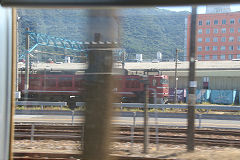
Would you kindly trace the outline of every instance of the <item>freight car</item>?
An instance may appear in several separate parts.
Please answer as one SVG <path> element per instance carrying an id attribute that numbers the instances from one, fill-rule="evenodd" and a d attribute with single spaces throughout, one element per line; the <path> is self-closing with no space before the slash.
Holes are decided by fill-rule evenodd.
<path id="1" fill-rule="evenodd" d="M 79 75 L 75 73 L 51 73 L 45 74 L 38 73 L 34 74 L 29 74 L 29 86 L 28 90 L 24 90 L 25 81 L 25 77 L 23 73 L 20 77 L 19 90 L 23 96 L 21 100 L 25 100 L 52 101 L 64 101 L 68 102 L 73 101 L 73 97 L 79 101 L 83 101 L 84 90 L 84 86 L 86 82 L 84 75 Z M 146 83 L 146 78 L 149 85 L 149 94 L 150 102 L 154 102 L 154 94 L 156 99 L 157 103 L 163 103 L 167 102 L 168 98 L 169 91 L 168 82 L 168 76 L 164 75 L 148 75 L 144 77 L 137 75 L 114 75 L 114 80 L 115 84 L 113 92 L 119 97 L 121 102 L 144 102 L 144 83 Z"/>

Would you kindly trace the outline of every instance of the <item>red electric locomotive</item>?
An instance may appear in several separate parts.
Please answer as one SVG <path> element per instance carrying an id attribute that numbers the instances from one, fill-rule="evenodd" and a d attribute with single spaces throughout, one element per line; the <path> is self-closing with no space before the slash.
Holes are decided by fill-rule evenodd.
<path id="1" fill-rule="evenodd" d="M 79 97 L 84 91 L 84 76 L 75 74 L 65 73 L 58 74 L 54 73 L 50 73 L 46 74 L 29 74 L 29 86 L 28 91 L 24 90 L 25 78 L 24 74 L 22 75 L 20 80 L 19 89 L 22 93 L 22 100 L 26 99 L 30 100 L 47 101 L 71 101 L 71 97 L 77 97 L 81 100 Z M 114 93 L 119 97 L 122 102 L 144 102 L 144 84 L 147 78 L 149 86 L 149 94 L 150 102 L 154 102 L 155 97 L 157 103 L 163 103 L 167 102 L 169 90 L 168 85 L 168 76 L 164 75 L 149 75 L 145 76 L 133 75 L 118 75 L 114 77 L 115 81 L 117 85 L 114 88 Z"/>

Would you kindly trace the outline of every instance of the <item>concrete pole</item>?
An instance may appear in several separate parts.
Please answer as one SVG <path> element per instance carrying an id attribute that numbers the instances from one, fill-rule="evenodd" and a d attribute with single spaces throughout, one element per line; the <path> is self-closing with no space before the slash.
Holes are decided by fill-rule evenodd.
<path id="1" fill-rule="evenodd" d="M 145 92 L 145 98 L 144 113 L 144 146 L 143 153 L 147 154 L 148 153 L 148 149 L 146 148 L 148 148 L 149 140 L 149 132 L 148 121 L 149 117 L 148 112 L 149 96 L 149 88 L 148 83 L 149 83 L 147 79 L 146 78 L 144 86 Z"/>
<path id="2" fill-rule="evenodd" d="M 178 49 L 176 49 L 175 63 L 175 99 L 174 100 L 175 104 L 178 103 L 177 90 L 177 86 L 178 78 L 177 71 L 178 57 Z"/>
<path id="3" fill-rule="evenodd" d="M 195 80 L 195 43 L 196 25 L 196 6 L 192 6 L 191 28 L 190 43 L 190 55 L 189 59 L 190 63 L 189 70 L 189 91 L 188 110 L 187 116 L 188 118 L 187 139 L 187 149 L 189 152 L 193 152 L 194 150 L 195 145 L 194 141 L 195 127 L 195 103 L 196 99 L 195 92 L 197 86 L 197 82 Z"/>
<path id="4" fill-rule="evenodd" d="M 25 63 L 25 83 L 24 87 L 25 93 L 25 101 L 28 97 L 29 81 L 29 52 L 28 54 L 29 46 L 29 35 L 27 32 L 26 37 L 26 48 Z M 29 32 L 29 28 L 27 28 L 26 31 Z"/>
<path id="5" fill-rule="evenodd" d="M 112 91 L 113 89 L 112 74 L 113 48 L 115 48 L 114 44 L 107 43 L 103 44 L 99 43 L 101 41 L 114 41 L 118 38 L 114 36 L 116 32 L 117 26 L 114 26 L 115 22 L 114 18 L 115 12 L 114 10 L 97 10 L 93 10 L 89 11 L 89 37 L 94 37 L 94 42 L 89 46 L 88 59 L 88 68 L 86 72 L 86 103 L 87 105 L 85 113 L 84 143 L 84 148 L 83 155 L 84 159 L 89 160 L 110 160 L 109 151 L 111 133 L 112 103 L 113 95 Z"/>

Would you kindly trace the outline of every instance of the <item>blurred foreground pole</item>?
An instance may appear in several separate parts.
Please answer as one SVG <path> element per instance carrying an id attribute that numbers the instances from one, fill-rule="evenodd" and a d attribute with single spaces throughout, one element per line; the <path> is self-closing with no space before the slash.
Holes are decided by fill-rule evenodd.
<path id="1" fill-rule="evenodd" d="M 189 91 L 188 110 L 188 114 L 187 112 L 188 119 L 187 138 L 187 150 L 190 152 L 194 151 L 194 145 L 195 147 L 194 139 L 195 125 L 194 127 L 195 113 L 195 103 L 196 99 L 195 96 L 195 91 L 197 86 L 197 82 L 195 80 L 195 42 L 196 24 L 196 6 L 192 6 L 191 26 L 190 45 L 190 55 L 189 59 L 190 63 L 189 68 L 189 84 L 188 82 L 189 88 L 188 87 Z"/>
<path id="2" fill-rule="evenodd" d="M 87 105 L 85 113 L 84 145 L 83 156 L 85 160 L 110 160 L 109 152 L 111 132 L 112 104 L 113 95 L 112 90 L 113 90 L 112 73 L 112 58 L 113 60 L 112 49 L 117 45 L 114 43 L 108 43 L 111 42 L 117 41 L 117 30 L 116 32 L 117 24 L 113 17 L 116 11 L 113 10 L 90 10 L 89 13 L 89 40 L 87 40 L 92 42 L 89 47 L 88 58 L 88 68 L 86 72 L 86 99 Z M 102 43 L 102 41 L 106 43 Z"/>

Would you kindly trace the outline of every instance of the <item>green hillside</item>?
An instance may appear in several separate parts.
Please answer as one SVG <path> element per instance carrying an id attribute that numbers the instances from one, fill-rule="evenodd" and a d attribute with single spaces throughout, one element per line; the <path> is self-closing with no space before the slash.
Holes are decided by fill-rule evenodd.
<path id="1" fill-rule="evenodd" d="M 143 54 L 143 59 L 155 59 L 157 51 L 161 51 L 165 60 L 174 58 L 175 48 L 184 49 L 184 31 L 185 19 L 189 12 L 175 12 L 154 8 L 139 8 L 137 9 L 123 9 L 118 12 L 118 18 L 121 24 L 120 28 L 122 48 L 125 48 L 130 58 L 134 58 L 136 54 Z M 29 9 L 19 9 L 17 13 L 19 17 L 18 23 L 19 29 L 19 54 L 24 53 L 24 49 L 25 37 L 24 33 L 26 27 L 30 27 L 31 31 L 47 34 L 72 40 L 85 41 L 88 39 L 86 29 L 87 31 L 87 25 L 88 19 L 86 10 L 82 10 L 44 9 L 39 10 Z M 55 51 L 56 52 L 72 52 L 59 49 L 42 47 L 37 49 L 49 52 Z"/>

